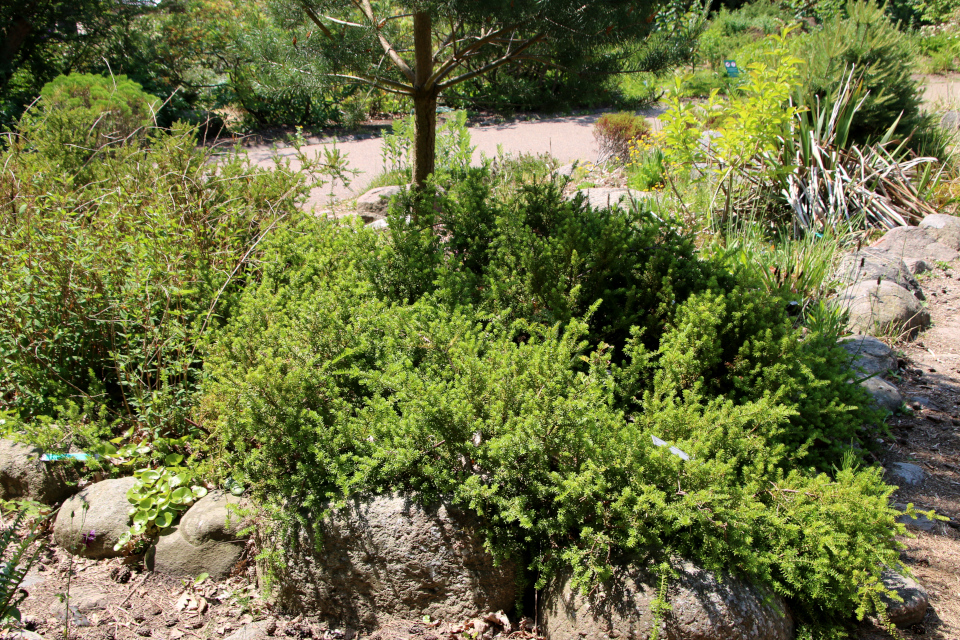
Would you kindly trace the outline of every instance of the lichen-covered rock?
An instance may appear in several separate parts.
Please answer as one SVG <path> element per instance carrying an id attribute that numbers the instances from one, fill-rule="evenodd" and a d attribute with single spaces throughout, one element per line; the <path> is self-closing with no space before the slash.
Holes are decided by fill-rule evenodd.
<path id="1" fill-rule="evenodd" d="M 917 298 L 904 288 L 892 282 L 883 280 L 878 284 L 874 281 L 861 283 L 843 290 L 838 294 L 837 303 L 849 311 L 849 324 L 852 329 L 865 334 L 911 334 L 930 325 L 930 315 Z"/>
<path id="2" fill-rule="evenodd" d="M 355 501 L 325 519 L 316 521 L 313 528 L 300 528 L 292 541 L 281 548 L 282 562 L 272 568 L 276 602 L 285 611 L 308 613 L 328 622 L 370 630 L 394 618 L 418 619 L 426 615 L 438 620 L 461 621 L 493 611 L 510 609 L 515 603 L 515 567 L 506 561 L 497 566 L 475 532 L 476 520 L 472 515 L 446 504 L 423 508 L 408 497 L 381 496 Z"/>
<path id="3" fill-rule="evenodd" d="M 127 492 L 137 483 L 134 477 L 106 480 L 90 485 L 66 501 L 59 510 L 54 527 L 54 540 L 56 544 L 74 555 L 94 559 L 118 557 L 122 553 L 113 549 L 120 537 L 129 527 L 129 510 L 131 506 L 127 498 Z"/>
<path id="4" fill-rule="evenodd" d="M 69 481 L 73 475 L 65 463 L 45 463 L 40 460 L 41 449 L 6 439 L 0 439 L 0 499 L 7 500 L 25 498 L 48 505 L 55 505 L 69 497 L 75 490 Z"/>
<path id="5" fill-rule="evenodd" d="M 754 587 L 733 576 L 725 576 L 721 582 L 716 575 L 684 562 L 680 568 L 680 578 L 669 584 L 666 596 L 670 609 L 660 620 L 660 637 L 672 640 L 787 640 L 793 637 L 794 627 L 793 620 L 782 598 Z M 655 620 L 650 608 L 657 595 L 657 579 L 627 564 L 615 569 L 613 577 L 587 596 L 572 590 L 569 578 L 558 578 L 548 587 L 541 605 L 540 617 L 545 636 L 553 640 L 573 640 L 615 638 L 626 640 L 646 640 L 652 633 Z"/>
<path id="6" fill-rule="evenodd" d="M 909 269 L 902 258 L 889 252 L 876 249 L 868 248 L 854 253 L 846 254 L 842 257 L 834 277 L 843 284 L 854 285 L 864 282 L 875 282 L 879 280 L 887 280 L 895 283 L 903 287 L 912 293 L 920 300 L 925 299 L 921 286 Z"/>
<path id="7" fill-rule="evenodd" d="M 243 545 L 226 542 L 207 542 L 196 545 L 185 539 L 179 527 L 174 528 L 160 535 L 154 548 L 147 558 L 147 568 L 160 574 L 193 579 L 205 573 L 213 580 L 220 580 L 230 575 L 240 559 L 244 549 Z"/>
<path id="8" fill-rule="evenodd" d="M 148 559 L 148 568 L 159 573 L 179 577 L 195 578 L 204 572 L 216 581 L 228 576 L 241 558 L 246 541 L 240 534 L 247 524 L 239 510 L 248 508 L 249 504 L 234 496 L 220 492 L 214 492 L 198 501 L 181 518 L 179 525 L 160 537 L 153 552 Z"/>
<path id="9" fill-rule="evenodd" d="M 960 251 L 960 218 L 951 215 L 943 214 L 934 214 L 926 217 L 918 223 L 919 228 L 923 229 L 926 234 L 941 244 L 956 251 Z"/>
<path id="10" fill-rule="evenodd" d="M 925 472 L 920 466 L 908 463 L 895 462 L 890 465 L 887 472 L 891 480 L 891 484 L 895 484 L 900 487 L 911 486 L 919 486 L 924 482 L 925 476 Z"/>
<path id="11" fill-rule="evenodd" d="M 903 601 L 899 602 L 885 596 L 881 599 L 887 607 L 887 614 L 892 622 L 899 627 L 907 627 L 922 622 L 926 614 L 929 602 L 928 595 L 925 589 L 913 579 L 891 571 L 884 571 L 882 575 L 883 584 L 888 589 L 897 593 Z"/>
<path id="12" fill-rule="evenodd" d="M 877 374 L 882 375 L 897 368 L 897 359 L 895 353 L 889 346 L 873 336 L 850 336 L 841 340 L 837 343 L 851 355 L 851 365 L 860 369 L 865 373 L 869 375 Z"/>
<path id="13" fill-rule="evenodd" d="M 881 249 L 901 258 L 918 258 L 933 262 L 941 261 L 950 262 L 960 258 L 960 254 L 956 250 L 938 242 L 928 233 L 928 229 L 919 227 L 897 227 L 888 231 L 873 247 L 877 249 Z"/>

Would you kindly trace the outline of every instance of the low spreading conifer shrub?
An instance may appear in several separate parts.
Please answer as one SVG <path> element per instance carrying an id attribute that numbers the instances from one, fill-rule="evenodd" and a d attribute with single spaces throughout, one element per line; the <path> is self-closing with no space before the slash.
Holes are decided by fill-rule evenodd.
<path id="1" fill-rule="evenodd" d="M 897 523 L 879 470 L 862 466 L 855 447 L 867 446 L 875 416 L 863 389 L 852 383 L 834 334 L 805 333 L 789 316 L 786 303 L 743 275 L 699 257 L 686 234 L 644 211 L 591 210 L 582 201 L 564 202 L 551 184 L 530 187 L 504 203 L 489 197 L 482 172 L 451 188 L 438 202 L 401 201 L 392 212 L 388 234 L 322 220 L 306 219 L 268 240 L 258 272 L 210 353 L 201 416 L 215 434 L 216 460 L 254 493 L 280 523 L 311 519 L 354 495 L 412 491 L 424 502 L 446 499 L 476 512 L 491 550 L 521 560 L 541 582 L 557 571 L 572 570 L 583 588 L 608 575 L 612 558 L 675 554 L 769 585 L 792 601 L 803 620 L 825 622 L 879 610 L 880 568 L 898 566 Z"/>

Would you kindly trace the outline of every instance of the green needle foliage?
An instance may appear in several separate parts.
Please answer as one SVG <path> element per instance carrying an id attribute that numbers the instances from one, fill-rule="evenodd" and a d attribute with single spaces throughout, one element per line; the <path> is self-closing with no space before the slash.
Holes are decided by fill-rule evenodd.
<path id="1" fill-rule="evenodd" d="M 434 166 L 437 97 L 458 85 L 492 74 L 511 65 L 565 65 L 572 74 L 588 71 L 592 63 L 615 50 L 628 51 L 653 32 L 659 4 L 653 1 L 511 0 L 485 0 L 405 1 L 364 0 L 350 3 L 337 0 L 274 0 L 271 4 L 278 24 L 289 33 L 289 47 L 264 46 L 264 52 L 280 66 L 311 70 L 318 76 L 366 85 L 412 99 L 416 132 L 413 177 L 418 187 L 423 187 Z M 688 55 L 701 25 L 695 20 L 695 27 L 679 27 L 660 40 L 655 50 L 645 50 L 643 59 L 659 70 Z"/>
<path id="2" fill-rule="evenodd" d="M 388 234 L 311 218 L 270 239 L 257 275 L 209 355 L 202 416 L 214 428 L 214 466 L 229 470 L 285 526 L 304 524 L 353 495 L 414 491 L 423 502 L 448 499 L 480 515 L 483 534 L 493 552 L 521 560 L 541 582 L 558 571 L 573 570 L 583 588 L 608 575 L 611 561 L 624 555 L 654 558 L 673 553 L 768 584 L 793 602 L 804 621 L 828 624 L 878 610 L 881 568 L 900 566 L 894 534 L 902 533 L 879 470 L 859 467 L 856 450 L 873 439 L 866 394 L 851 379 L 833 333 L 802 333 L 788 316 L 788 305 L 743 273 L 729 274 L 720 264 L 699 258 L 688 236 L 645 212 L 592 211 L 581 202 L 564 202 L 552 183 L 531 186 L 503 202 L 489 196 L 489 175 L 478 170 L 450 189 L 439 202 L 420 205 L 421 227 L 405 221 L 414 201 L 395 207 Z M 654 436 L 685 452 L 687 460 L 655 444 Z"/>
<path id="3" fill-rule="evenodd" d="M 818 104 L 830 105 L 852 67 L 856 79 L 861 84 L 865 97 L 849 133 L 849 142 L 877 141 L 899 120 L 898 131 L 911 132 L 923 122 L 920 110 L 922 93 L 918 84 L 912 77 L 912 59 L 904 36 L 889 19 L 881 6 L 869 1 L 849 0 L 846 9 L 847 17 L 837 16 L 828 21 L 803 44 L 801 55 L 808 62 L 804 75 L 806 83 L 799 95 L 801 103 L 816 110 Z"/>

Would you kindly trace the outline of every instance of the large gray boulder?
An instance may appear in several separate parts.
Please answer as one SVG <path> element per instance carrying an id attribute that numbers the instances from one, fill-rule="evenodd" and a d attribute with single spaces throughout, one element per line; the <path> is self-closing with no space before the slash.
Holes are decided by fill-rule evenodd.
<path id="1" fill-rule="evenodd" d="M 902 287 L 892 282 L 882 280 L 879 284 L 875 281 L 861 283 L 847 288 L 840 292 L 837 299 L 838 304 L 849 311 L 849 324 L 852 329 L 865 334 L 911 334 L 930 325 L 930 315 L 915 296 Z"/>
<path id="2" fill-rule="evenodd" d="M 892 622 L 899 627 L 907 627 L 922 622 L 926 614 L 929 602 L 928 595 L 924 587 L 911 578 L 891 571 L 883 571 L 882 580 L 885 587 L 898 594 L 902 601 L 896 601 L 886 596 L 881 597 L 887 608 L 887 614 Z"/>
<path id="3" fill-rule="evenodd" d="M 941 244 L 956 251 L 960 251 L 960 218 L 951 215 L 943 214 L 934 214 L 926 217 L 918 224 L 919 228 L 923 229 L 926 234 Z"/>
<path id="4" fill-rule="evenodd" d="M 402 186 L 386 186 L 369 190 L 358 198 L 356 204 L 356 209 L 357 213 L 365 223 L 369 224 L 377 220 L 381 220 L 386 218 L 391 200 L 404 191 L 408 187 Z"/>
<path id="5" fill-rule="evenodd" d="M 198 501 L 182 516 L 178 526 L 160 536 L 153 552 L 148 559 L 148 568 L 161 574 L 179 577 L 195 578 L 205 572 L 211 579 L 218 580 L 228 576 L 242 556 L 246 539 L 241 533 L 248 523 L 239 510 L 249 508 L 249 504 L 234 496 L 220 492 L 214 492 Z"/>
<path id="6" fill-rule="evenodd" d="M 69 481 L 74 480 L 76 475 L 65 462 L 45 463 L 39 460 L 42 453 L 40 449 L 10 440 L 0 438 L 0 499 L 5 500 L 24 498 L 48 505 L 55 505 L 69 497 L 75 490 Z"/>
<path id="7" fill-rule="evenodd" d="M 129 510 L 131 506 L 127 498 L 127 492 L 137 483 L 134 477 L 106 480 L 90 485 L 66 501 L 59 510 L 54 527 L 54 540 L 56 544 L 74 555 L 95 559 L 119 557 L 122 553 L 113 549 L 120 537 L 129 527 Z"/>
<path id="8" fill-rule="evenodd" d="M 925 299 L 921 286 L 901 257 L 886 251 L 868 248 L 854 253 L 843 255 L 834 278 L 846 285 L 855 285 L 860 283 L 881 280 L 885 280 L 893 282 L 908 290 L 921 300 Z"/>
<path id="9" fill-rule="evenodd" d="M 684 562 L 680 568 L 680 578 L 668 584 L 666 599 L 671 608 L 661 619 L 660 637 L 672 640 L 790 640 L 794 633 L 794 623 L 783 599 L 773 593 L 756 588 L 733 576 L 725 575 L 721 582 L 714 574 Z M 612 578 L 588 595 L 573 591 L 569 578 L 558 578 L 548 588 L 542 601 L 540 615 L 544 635 L 552 640 L 575 640 L 613 638 L 638 640 L 650 637 L 655 621 L 651 606 L 657 595 L 657 579 L 627 564 L 616 569 Z"/>
<path id="10" fill-rule="evenodd" d="M 934 237 L 928 234 L 928 229 L 919 227 L 897 227 L 888 231 L 872 248 L 887 251 L 896 256 L 903 258 L 918 258 L 933 262 L 941 261 L 950 262 L 960 258 L 958 251 L 936 241 Z"/>
<path id="11" fill-rule="evenodd" d="M 897 356 L 889 346 L 873 336 L 860 336 L 845 337 L 837 343 L 851 355 L 851 366 L 861 369 L 866 375 L 884 375 L 889 371 L 897 369 Z"/>
<path id="12" fill-rule="evenodd" d="M 653 193 L 624 188 L 615 188 L 596 187 L 581 189 L 575 192 L 574 197 L 578 194 L 583 195 L 586 201 L 592 209 L 619 208 L 628 208 L 641 201 L 654 197 Z"/>
<path id="13" fill-rule="evenodd" d="M 869 391 L 875 404 L 881 409 L 893 413 L 900 409 L 903 404 L 903 400 L 901 395 L 896 387 L 888 382 L 879 378 L 873 377 L 863 381 L 860 384 Z"/>
<path id="14" fill-rule="evenodd" d="M 281 549 L 282 561 L 273 567 L 276 604 L 287 611 L 308 613 L 331 623 L 370 630 L 393 618 L 419 619 L 425 615 L 437 620 L 461 621 L 494 611 L 511 609 L 515 602 L 515 566 L 504 561 L 498 567 L 475 532 L 477 523 L 474 516 L 446 504 L 423 508 L 408 497 L 381 496 L 349 503 L 347 507 L 296 531 L 293 540 Z"/>

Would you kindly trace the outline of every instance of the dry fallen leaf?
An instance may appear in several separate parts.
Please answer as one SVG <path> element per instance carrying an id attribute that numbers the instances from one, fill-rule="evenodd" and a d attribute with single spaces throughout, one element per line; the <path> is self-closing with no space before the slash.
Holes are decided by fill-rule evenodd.
<path id="1" fill-rule="evenodd" d="M 186 592 L 181 595 L 176 604 L 177 611 L 195 611 L 202 614 L 207 608 L 207 601 L 202 597 L 197 596 L 190 592 Z"/>
<path id="2" fill-rule="evenodd" d="M 512 626 L 506 614 L 502 611 L 498 611 L 493 613 L 489 613 L 484 619 L 486 622 L 500 626 L 504 635 L 509 635 L 512 630 Z"/>

